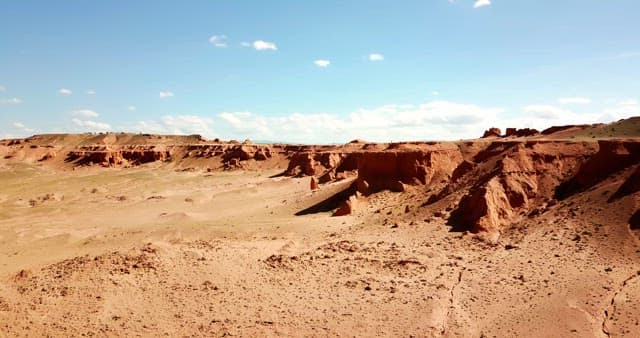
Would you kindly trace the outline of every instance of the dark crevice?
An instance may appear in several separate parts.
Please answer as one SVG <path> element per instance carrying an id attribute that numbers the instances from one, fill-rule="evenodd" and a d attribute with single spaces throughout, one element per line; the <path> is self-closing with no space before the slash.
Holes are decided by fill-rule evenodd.
<path id="1" fill-rule="evenodd" d="M 610 319 L 612 319 L 616 312 L 616 306 L 615 301 L 617 297 L 630 282 L 636 278 L 640 277 L 640 271 L 636 272 L 624 280 L 620 286 L 615 292 L 612 297 L 607 307 L 603 312 L 604 317 L 601 326 L 602 331 L 607 337 L 611 336 L 610 330 L 607 324 Z"/>
<path id="2" fill-rule="evenodd" d="M 456 283 L 450 288 L 449 293 L 450 294 L 449 299 L 449 309 L 447 310 L 447 314 L 446 319 L 447 321 L 443 327 L 441 333 L 441 335 L 445 335 L 447 332 L 447 326 L 449 319 L 452 314 L 452 313 L 455 308 L 455 292 L 456 288 L 460 285 L 462 281 L 463 273 L 465 270 L 464 266 L 458 273 L 458 275 Z"/>

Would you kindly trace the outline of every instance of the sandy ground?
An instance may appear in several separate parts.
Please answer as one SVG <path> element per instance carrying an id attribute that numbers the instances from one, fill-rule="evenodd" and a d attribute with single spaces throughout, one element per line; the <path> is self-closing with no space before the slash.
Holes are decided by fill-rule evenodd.
<path id="1" fill-rule="evenodd" d="M 332 213 L 293 215 L 333 194 L 341 182 L 330 184 L 313 193 L 309 188 L 309 178 L 272 177 L 280 171 L 183 172 L 152 165 L 126 169 L 81 168 L 75 171 L 55 171 L 38 166 L 11 164 L 0 172 L 0 336 L 224 336 L 269 337 L 273 336 L 504 337 L 638 337 L 640 333 L 640 248 L 637 235 L 616 215 L 620 210 L 586 207 L 588 200 L 614 189 L 603 184 L 591 193 L 566 199 L 542 215 L 516 224 L 497 244 L 488 244 L 467 233 L 453 232 L 433 210 L 418 207 L 413 188 L 404 193 L 383 192 L 369 197 L 367 205 L 354 216 L 330 217 Z"/>

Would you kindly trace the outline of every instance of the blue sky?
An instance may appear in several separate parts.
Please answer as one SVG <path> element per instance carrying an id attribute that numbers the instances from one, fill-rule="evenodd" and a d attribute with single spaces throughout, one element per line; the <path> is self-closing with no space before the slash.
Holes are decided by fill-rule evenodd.
<path id="1" fill-rule="evenodd" d="M 382 141 L 474 138 L 489 126 L 543 127 L 555 124 L 609 121 L 640 114 L 640 19 L 639 0 L 426 0 L 404 1 L 361 0 L 343 1 L 157 1 L 9 0 L 0 2 L 0 138 L 51 132 L 117 131 L 200 134 L 210 137 L 298 142 L 344 142 L 354 138 Z"/>

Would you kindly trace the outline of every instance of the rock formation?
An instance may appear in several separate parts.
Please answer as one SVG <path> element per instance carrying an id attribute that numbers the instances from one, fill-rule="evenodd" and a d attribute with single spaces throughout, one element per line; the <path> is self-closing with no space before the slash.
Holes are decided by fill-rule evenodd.
<path id="1" fill-rule="evenodd" d="M 507 128 L 506 130 L 505 137 L 525 137 L 534 136 L 540 134 L 539 130 L 528 128 L 519 129 L 515 128 Z"/>
<path id="2" fill-rule="evenodd" d="M 318 190 L 319 188 L 318 182 L 315 176 L 311 176 L 310 181 L 310 189 L 313 191 Z"/>
<path id="3" fill-rule="evenodd" d="M 483 233 L 494 239 L 512 224 L 529 215 L 542 212 L 555 203 L 592 188 L 613 175 L 625 175 L 608 197 L 610 202 L 640 192 L 640 142 L 635 139 L 607 139 L 596 141 L 577 141 L 569 139 L 553 139 L 554 131 L 566 137 L 568 130 L 575 130 L 576 126 L 550 128 L 544 131 L 545 139 L 537 138 L 538 130 L 509 128 L 506 134 L 510 139 L 498 138 L 501 134 L 498 128 L 488 129 L 484 136 L 492 139 L 452 142 L 410 142 L 386 144 L 374 144 L 356 140 L 347 144 L 334 146 L 264 145 L 247 142 L 209 142 L 198 136 L 171 137 L 122 134 L 88 135 L 41 135 L 30 138 L 0 141 L 0 157 L 6 161 L 16 161 L 28 158 L 49 165 L 120 167 L 134 166 L 151 163 L 174 166 L 178 169 L 202 168 L 208 171 L 219 170 L 286 167 L 281 175 L 299 177 L 310 176 L 310 190 L 317 190 L 320 185 L 349 179 L 350 189 L 332 197 L 331 208 L 335 216 L 352 214 L 361 199 L 385 191 L 412 194 L 425 205 L 436 205 L 447 211 L 441 213 L 455 230 Z"/>
<path id="4" fill-rule="evenodd" d="M 482 137 L 482 138 L 497 137 L 501 137 L 502 134 L 500 129 L 498 128 L 493 127 L 485 131 Z"/>

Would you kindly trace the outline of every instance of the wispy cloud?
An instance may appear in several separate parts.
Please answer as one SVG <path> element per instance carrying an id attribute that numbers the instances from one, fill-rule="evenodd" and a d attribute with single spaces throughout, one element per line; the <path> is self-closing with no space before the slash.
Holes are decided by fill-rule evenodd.
<path id="1" fill-rule="evenodd" d="M 558 102 L 562 104 L 588 104 L 592 102 L 593 101 L 589 98 L 583 97 L 563 97 L 565 98 L 560 98 L 559 97 Z"/>
<path id="2" fill-rule="evenodd" d="M 212 127 L 214 123 L 213 118 L 194 115 L 165 115 L 158 121 L 139 121 L 133 126 L 126 128 L 131 131 L 140 132 L 174 134 L 184 135 L 187 134 L 195 134 L 212 135 L 213 131 Z"/>
<path id="3" fill-rule="evenodd" d="M 562 116 L 571 115 L 571 111 L 549 105 L 530 105 L 523 107 L 522 111 L 531 116 L 541 119 L 558 119 L 564 117 Z"/>
<path id="4" fill-rule="evenodd" d="M 382 61 L 384 60 L 384 56 L 381 54 L 377 53 L 373 53 L 369 55 L 369 60 L 373 62 L 378 61 Z"/>
<path id="5" fill-rule="evenodd" d="M 257 40 L 252 43 L 253 48 L 260 51 L 268 50 L 272 50 L 274 51 L 278 49 L 275 43 L 261 40 Z"/>
<path id="6" fill-rule="evenodd" d="M 603 116 L 601 120 L 609 121 L 613 121 L 634 116 L 640 115 L 640 105 L 639 101 L 629 100 L 618 102 L 618 106 L 612 107 L 607 108 L 603 110 Z"/>
<path id="7" fill-rule="evenodd" d="M 159 97 L 162 98 L 168 98 L 173 97 L 176 95 L 173 92 L 169 91 L 162 91 L 159 93 Z"/>
<path id="8" fill-rule="evenodd" d="M 491 5 L 491 0 L 477 0 L 474 4 L 473 8 L 478 8 Z"/>
<path id="9" fill-rule="evenodd" d="M 323 68 L 329 67 L 328 66 L 332 63 L 328 60 L 322 59 L 318 59 L 313 62 L 316 66 Z"/>
<path id="10" fill-rule="evenodd" d="M 0 99 L 0 104 L 19 104 L 23 102 L 22 99 L 15 97 L 14 98 L 2 99 Z"/>
<path id="11" fill-rule="evenodd" d="M 225 48 L 228 46 L 227 43 L 227 36 L 225 35 L 212 35 L 209 39 L 209 43 L 218 48 Z"/>
<path id="12" fill-rule="evenodd" d="M 161 120 L 166 127 L 171 133 L 178 134 L 206 133 L 211 131 L 211 126 L 213 123 L 213 119 L 207 117 L 203 117 L 192 115 L 180 115 L 176 116 L 163 116 Z"/>
<path id="13" fill-rule="evenodd" d="M 0 92 L 2 92 L 6 91 L 6 87 L 2 86 L 0 86 Z"/>
<path id="14" fill-rule="evenodd" d="M 62 88 L 58 90 L 59 94 L 67 96 L 72 94 L 73 92 L 70 90 L 66 88 Z"/>
<path id="15" fill-rule="evenodd" d="M 78 109 L 80 110 L 76 110 L 72 111 L 72 114 L 76 116 L 78 116 L 90 118 L 95 118 L 99 116 L 100 115 L 96 112 L 92 110 L 86 109 Z"/>
<path id="16" fill-rule="evenodd" d="M 23 123 L 19 122 L 15 122 L 11 125 L 13 125 L 13 127 L 19 130 L 26 132 L 33 132 L 34 130 L 33 128 L 29 128 L 24 125 Z"/>
<path id="17" fill-rule="evenodd" d="M 111 130 L 111 126 L 109 124 L 90 120 L 81 120 L 77 118 L 73 118 L 72 120 L 73 124 L 85 130 L 98 131 L 106 131 Z"/>
<path id="18" fill-rule="evenodd" d="M 639 101 L 636 99 L 622 99 L 624 100 L 619 100 L 617 103 L 620 105 L 624 106 L 635 105 L 640 105 L 640 101 Z"/>
<path id="19" fill-rule="evenodd" d="M 96 93 L 96 91 L 94 90 L 87 90 L 86 93 L 88 95 L 95 95 Z"/>
<path id="20" fill-rule="evenodd" d="M 625 59 L 636 58 L 640 57 L 640 52 L 624 52 L 618 54 L 607 57 L 604 59 L 613 60 L 618 60 Z"/>
<path id="21" fill-rule="evenodd" d="M 132 105 L 131 105 L 126 108 L 130 111 L 136 111 L 137 109 L 137 107 Z"/>

